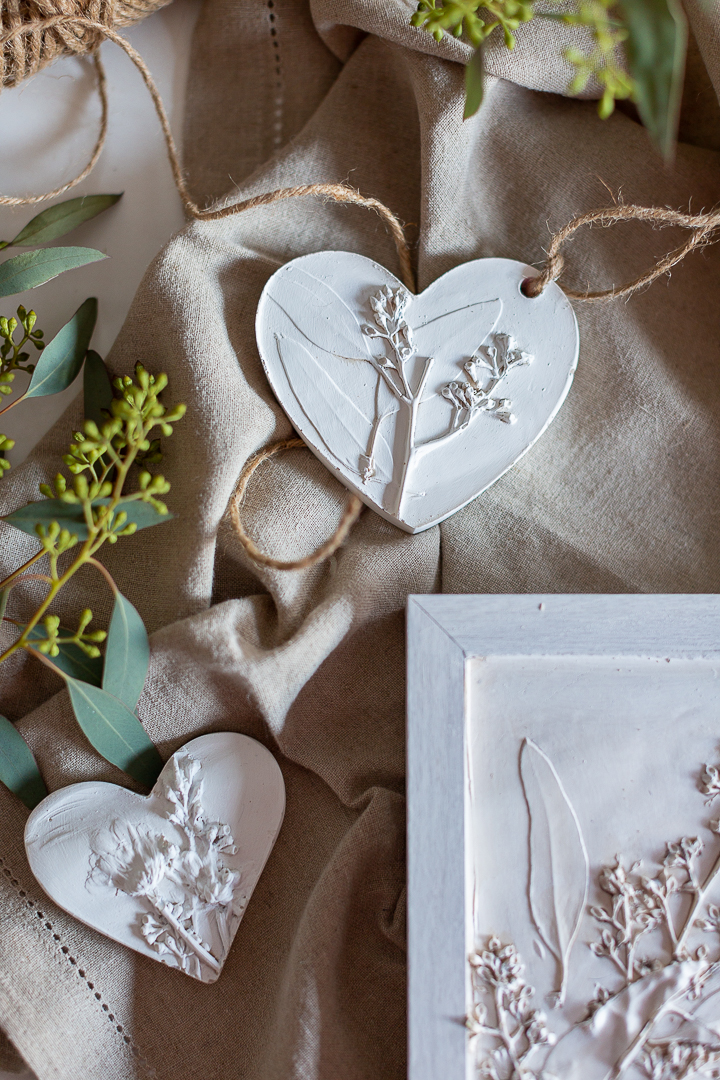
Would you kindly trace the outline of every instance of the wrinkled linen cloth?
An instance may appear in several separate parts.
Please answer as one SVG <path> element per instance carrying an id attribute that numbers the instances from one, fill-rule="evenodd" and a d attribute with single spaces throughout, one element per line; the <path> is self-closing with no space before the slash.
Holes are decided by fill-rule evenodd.
<path id="1" fill-rule="evenodd" d="M 581 332 L 580 365 L 568 401 L 539 443 L 492 488 L 439 527 L 409 537 L 366 508 L 341 551 L 325 564 L 294 573 L 259 568 L 248 561 L 225 512 L 240 469 L 257 449 L 292 432 L 263 375 L 254 339 L 254 313 L 265 280 L 287 259 L 326 248 L 360 252 L 398 271 L 396 251 L 380 220 L 367 210 L 304 197 L 210 223 L 193 223 L 169 243 L 148 271 L 108 362 L 115 373 L 129 372 L 137 359 L 171 376 L 167 400 L 188 403 L 187 417 L 163 446 L 173 520 L 105 550 L 105 563 L 152 630 L 152 661 L 139 715 L 165 757 L 199 733 L 234 729 L 259 739 L 277 756 L 287 785 L 287 817 L 217 984 L 206 986 L 115 944 L 61 912 L 44 895 L 29 873 L 22 842 L 26 809 L 0 786 L 0 1025 L 41 1080 L 230 1080 L 400 1080 L 406 1069 L 404 799 L 404 606 L 408 594 L 428 592 L 712 592 L 720 590 L 720 247 L 706 248 L 629 302 L 576 305 Z M 382 200 L 408 223 L 421 289 L 462 260 L 495 255 L 540 264 L 550 233 L 575 214 L 609 203 L 606 185 L 627 201 L 698 209 L 720 198 L 720 18 L 718 5 L 693 0 L 688 12 L 694 30 L 680 144 L 674 169 L 664 167 L 634 116 L 620 111 L 602 123 L 593 101 L 563 97 L 571 73 L 560 52 L 580 35 L 541 20 L 520 30 L 516 52 L 489 49 L 486 99 L 478 115 L 463 124 L 463 67 L 470 49 L 453 39 L 439 44 L 407 24 L 413 5 L 396 0 L 207 0 L 196 33 L 188 93 L 185 163 L 197 198 L 230 199 L 287 185 L 343 180 Z M 308 451 L 295 449 L 262 465 L 241 511 L 246 527 L 263 549 L 283 559 L 306 555 L 334 531 L 348 495 Z M 133 785 L 94 753 L 76 727 L 63 687 L 36 661 L 19 659 L 3 669 L 2 708 L 29 740 L 50 789 L 92 778 Z M 566 282 L 600 288 L 631 279 L 681 238 L 677 232 L 629 224 L 578 234 L 567 250 Z M 0 488 L 3 513 L 37 497 L 37 484 L 53 475 L 80 414 L 76 406 Z M 63 597 L 60 613 L 89 605 L 103 619 L 110 603 L 102 580 L 87 571 Z M 2 569 L 6 573 L 35 551 L 34 540 L 0 523 Z M 17 589 L 12 608 L 22 614 L 33 597 Z"/>

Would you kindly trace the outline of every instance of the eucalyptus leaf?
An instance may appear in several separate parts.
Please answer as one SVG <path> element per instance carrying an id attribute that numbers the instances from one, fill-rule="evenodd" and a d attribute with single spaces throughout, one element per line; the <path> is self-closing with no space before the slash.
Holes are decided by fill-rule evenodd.
<path id="1" fill-rule="evenodd" d="M 111 380 L 104 362 L 97 352 L 90 350 L 86 353 L 83 377 L 84 407 L 84 413 L 85 419 L 94 421 L 100 428 L 107 418 L 103 416 L 102 410 L 108 410 L 113 397 Z"/>
<path id="2" fill-rule="evenodd" d="M 12 723 L 4 717 L 0 715 L 0 781 L 18 796 L 31 811 L 48 793 L 30 748 Z"/>
<path id="3" fill-rule="evenodd" d="M 10 243 L 13 246 L 27 246 L 46 243 L 62 237 L 83 223 L 93 218 L 119 201 L 121 194 L 83 196 L 64 201 L 45 210 L 32 219 Z"/>
<path id="4" fill-rule="evenodd" d="M 67 388 L 74 380 L 80 371 L 96 322 L 98 306 L 97 298 L 89 298 L 80 307 L 69 322 L 65 324 L 41 353 L 24 397 L 27 399 L 56 394 Z"/>
<path id="5" fill-rule="evenodd" d="M 478 111 L 482 102 L 484 93 L 484 73 L 483 50 L 481 45 L 475 51 L 470 61 L 465 67 L 465 88 L 466 96 L 463 119 L 468 119 Z"/>
<path id="6" fill-rule="evenodd" d="M 88 532 L 81 504 L 66 503 L 59 499 L 47 499 L 25 505 L 1 519 L 29 535 L 36 536 L 36 525 L 40 524 L 46 527 L 54 521 L 74 535 L 81 541 L 87 539 Z M 151 504 L 136 500 L 121 501 L 119 508 L 127 514 L 128 522 L 134 522 L 139 530 L 171 520 L 172 514 L 161 515 Z M 107 505 L 111 501 L 109 497 L 93 500 L 93 506 Z"/>
<path id="7" fill-rule="evenodd" d="M 135 608 L 119 591 L 115 596 L 115 601 L 106 642 L 105 660 L 102 684 L 103 689 L 121 701 L 131 710 L 136 709 L 145 681 L 149 664 L 149 640 L 143 621 Z"/>
<path id="8" fill-rule="evenodd" d="M 530 876 L 528 894 L 533 920 L 540 936 L 558 962 L 557 1002 L 560 1006 L 565 999 L 570 957 L 586 907 L 589 884 L 589 863 L 585 843 L 578 818 L 552 762 L 532 740 L 525 738 L 520 755 L 520 772 L 530 820 L 529 850 L 530 858 Z"/>
<path id="9" fill-rule="evenodd" d="M 119 700 L 104 690 L 73 678 L 66 679 L 73 709 L 78 723 L 91 744 L 104 758 L 147 787 L 153 786 L 163 766 L 159 753 L 136 716 Z"/>
<path id="10" fill-rule="evenodd" d="M 10 593 L 10 587 L 0 590 L 0 623 L 4 617 Z"/>
<path id="11" fill-rule="evenodd" d="M 53 247 L 24 252 L 0 264 L 0 297 L 12 295 L 41 285 L 67 270 L 80 267 L 107 258 L 105 254 L 95 249 L 80 247 Z"/>
<path id="12" fill-rule="evenodd" d="M 87 682 L 94 686 L 102 686 L 103 662 L 102 657 L 93 658 L 88 656 L 75 643 L 69 642 L 62 643 L 58 641 L 59 655 L 50 658 L 53 664 L 61 670 L 64 674 Z M 36 626 L 29 632 L 28 641 L 44 640 L 46 636 L 43 626 Z M 24 626 L 18 623 L 18 630 L 24 630 Z"/>
<path id="13" fill-rule="evenodd" d="M 625 48 L 630 72 L 635 82 L 635 99 L 641 119 L 666 159 L 673 156 L 681 101 L 688 32 L 686 19 L 678 0 L 621 0 L 621 8 L 628 33 Z"/>

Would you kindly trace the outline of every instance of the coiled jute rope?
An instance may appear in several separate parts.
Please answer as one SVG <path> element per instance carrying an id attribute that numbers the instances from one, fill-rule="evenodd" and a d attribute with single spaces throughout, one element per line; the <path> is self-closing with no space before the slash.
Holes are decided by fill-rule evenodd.
<path id="1" fill-rule="evenodd" d="M 247 534 L 240 517 L 239 508 L 251 477 L 260 464 L 283 450 L 306 448 L 306 444 L 300 438 L 290 438 L 279 441 L 260 451 L 249 460 L 242 472 L 230 502 L 230 514 L 236 532 L 247 552 L 256 563 L 275 569 L 286 570 L 291 569 L 296 570 L 308 568 L 326 559 L 342 545 L 363 508 L 363 504 L 357 496 L 351 493 L 335 533 L 313 553 L 299 560 L 288 561 L 278 560 L 262 552 Z"/>
<path id="2" fill-rule="evenodd" d="M 83 181 L 90 174 L 102 151 L 107 132 L 108 112 L 106 81 L 98 50 L 103 40 L 111 40 L 126 53 L 140 73 L 152 99 L 161 125 L 174 180 L 188 217 L 210 222 L 291 198 L 313 196 L 343 204 L 358 205 L 374 211 L 383 221 L 395 243 L 403 282 L 412 293 L 416 288 L 409 247 L 401 221 L 379 200 L 364 196 L 347 184 L 321 183 L 282 188 L 215 209 L 198 207 L 186 185 L 165 107 L 152 75 L 139 53 L 117 31 L 117 27 L 129 25 L 165 5 L 168 0 L 143 0 L 133 4 L 123 0 L 90 0 L 84 3 L 67 0 L 0 0 L 0 39 L 3 87 L 13 87 L 62 55 L 91 55 L 95 65 L 102 108 L 100 130 L 90 160 L 78 176 L 45 194 L 20 197 L 0 195 L 0 205 L 12 206 L 31 205 L 56 197 Z M 538 297 L 551 282 L 558 282 L 565 264 L 561 249 L 583 225 L 609 225 L 628 220 L 645 221 L 657 226 L 674 225 L 691 230 L 691 238 L 656 262 L 648 271 L 628 283 L 597 291 L 578 291 L 562 286 L 568 298 L 581 301 L 605 301 L 628 297 L 664 275 L 694 250 L 716 241 L 720 223 L 720 210 L 694 215 L 665 208 L 620 204 L 577 216 L 552 236 L 543 268 L 523 283 L 523 292 L 529 297 Z M 306 445 L 299 439 L 285 439 L 266 448 L 253 457 L 243 469 L 228 507 L 238 537 L 252 561 L 276 569 L 303 570 L 329 557 L 343 543 L 363 507 L 361 501 L 352 493 L 334 536 L 309 556 L 286 563 L 263 553 L 245 531 L 238 512 L 250 478 L 261 463 L 280 451 Z"/>

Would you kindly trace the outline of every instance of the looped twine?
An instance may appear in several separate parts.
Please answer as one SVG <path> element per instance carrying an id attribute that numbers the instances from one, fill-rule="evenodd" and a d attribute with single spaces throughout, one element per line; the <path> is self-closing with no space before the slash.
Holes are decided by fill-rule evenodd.
<path id="1" fill-rule="evenodd" d="M 261 450 L 248 461 L 241 473 L 229 504 L 230 513 L 235 531 L 244 548 L 253 561 L 261 565 L 280 570 L 299 570 L 311 567 L 330 557 L 344 542 L 363 509 L 363 503 L 356 495 L 349 493 L 348 501 L 335 533 L 313 553 L 299 560 L 285 561 L 274 558 L 262 552 L 248 534 L 240 518 L 240 505 L 245 495 L 249 481 L 260 464 L 281 451 L 292 449 L 306 448 L 306 444 L 300 438 L 288 438 L 277 442 Z"/>
<path id="2" fill-rule="evenodd" d="M 522 289 L 525 295 L 532 298 L 539 296 L 551 281 L 557 281 L 564 267 L 564 258 L 560 250 L 562 246 L 581 226 L 599 224 L 606 227 L 617 222 L 633 220 L 663 225 L 674 225 L 693 230 L 691 237 L 684 243 L 672 250 L 647 271 L 635 279 L 621 286 L 599 291 L 577 291 L 561 286 L 567 298 L 585 301 L 594 301 L 616 299 L 629 296 L 668 272 L 692 251 L 709 243 L 715 242 L 714 234 L 720 227 L 720 210 L 694 215 L 659 207 L 645 207 L 631 204 L 599 209 L 576 217 L 552 236 L 543 270 L 536 276 L 525 279 Z"/>
<path id="3" fill-rule="evenodd" d="M 95 18 L 65 12 L 16 24 L 0 35 L 3 63 L 8 51 L 7 46 L 26 38 L 35 43 L 39 31 L 62 30 L 69 41 L 78 43 L 77 52 L 88 50 L 88 40 L 94 43 L 94 49 L 104 39 L 112 41 L 126 53 L 140 73 L 153 101 L 165 138 L 168 156 L 175 182 L 186 212 L 195 219 L 208 221 L 217 220 L 287 199 L 311 195 L 325 197 L 338 203 L 359 205 L 374 211 L 382 218 L 392 237 L 397 250 L 403 282 L 412 293 L 416 290 L 409 247 L 401 221 L 380 200 L 363 196 L 349 185 L 334 183 L 320 183 L 283 188 L 215 209 L 202 209 L 193 200 L 187 187 L 166 110 L 157 86 L 143 58 L 116 30 Z M 0 196 L 0 205 L 31 205 L 62 194 L 82 181 L 93 168 L 102 150 L 107 130 L 107 105 L 105 76 L 99 56 L 95 53 L 94 57 L 102 106 L 101 130 L 91 159 L 81 173 L 72 180 L 51 192 L 39 196 L 17 197 Z"/>

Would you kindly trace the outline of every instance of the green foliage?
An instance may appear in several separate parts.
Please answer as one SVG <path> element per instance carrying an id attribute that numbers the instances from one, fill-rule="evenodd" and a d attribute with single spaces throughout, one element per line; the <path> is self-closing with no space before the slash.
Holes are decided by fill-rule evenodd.
<path id="1" fill-rule="evenodd" d="M 29 747 L 11 722 L 0 715 L 0 781 L 16 794 L 31 811 L 48 793 Z"/>
<path id="2" fill-rule="evenodd" d="M 106 367 L 101 357 L 93 350 L 89 350 L 86 356 L 83 377 L 84 411 L 85 419 L 94 421 L 97 426 L 101 426 L 105 418 L 103 412 L 110 409 L 113 396 L 112 383 Z"/>
<path id="3" fill-rule="evenodd" d="M 61 529 L 62 536 L 67 535 L 68 546 L 88 539 L 90 532 L 86 515 L 88 507 L 94 523 L 98 524 L 112 501 L 112 496 L 84 500 L 77 497 L 72 489 L 64 495 L 76 501 L 67 502 L 62 499 L 48 499 L 26 505 L 1 519 L 30 535 L 38 535 L 44 544 L 54 525 Z M 137 500 L 133 495 L 120 500 L 115 508 L 103 519 L 109 542 L 114 543 L 118 537 L 131 535 L 136 531 L 171 520 L 172 514 L 160 512 L 154 505 Z M 52 490 L 49 485 L 43 485 L 43 491 Z"/>
<path id="4" fill-rule="evenodd" d="M 135 710 L 143 688 L 148 670 L 150 654 L 148 636 L 140 616 L 136 609 L 119 591 L 116 596 L 108 633 L 105 657 L 106 663 L 102 686 L 105 691 L 117 698 L 131 711 Z"/>
<path id="5" fill-rule="evenodd" d="M 20 370 L 30 374 L 34 371 L 35 365 L 28 363 L 32 355 L 24 350 L 26 345 L 32 346 L 39 352 L 45 348 L 43 331 L 36 327 L 37 317 L 34 311 L 27 311 L 21 304 L 17 310 L 17 318 L 0 317 L 0 371 L 0 395 L 10 395 L 15 371 Z M 16 334 L 19 330 L 19 339 L 16 341 Z"/>
<path id="6" fill-rule="evenodd" d="M 10 241 L 0 241 L 0 250 L 10 246 L 26 246 L 51 242 L 65 235 L 83 223 L 93 218 L 119 201 L 121 194 L 83 196 L 64 201 L 43 211 L 35 217 Z"/>
<path id="7" fill-rule="evenodd" d="M 532 0 L 487 0 L 481 3 L 476 0 L 447 0 L 443 3 L 436 0 L 420 0 L 416 11 L 411 18 L 411 25 L 425 29 L 439 42 L 447 32 L 458 38 L 464 33 L 471 44 L 477 49 L 497 27 L 502 29 L 506 46 L 510 49 L 514 48 L 515 42 L 514 33 L 522 23 L 531 20 L 534 15 Z M 481 9 L 488 18 L 480 18 L 477 12 Z"/>
<path id="8" fill-rule="evenodd" d="M 75 643 L 75 633 L 59 627 L 54 639 L 57 651 L 50 653 L 54 664 L 63 673 L 97 686 L 102 685 L 103 661 L 98 648 L 94 647 L 94 655 L 88 655 L 87 640 L 82 641 L 83 647 Z M 37 647 L 44 655 L 48 655 L 48 649 L 35 643 L 47 641 L 45 622 L 36 626 L 28 634 L 28 652 Z M 20 631 L 25 628 L 17 624 Z"/>
<path id="9" fill-rule="evenodd" d="M 39 249 L 22 253 L 8 260 L 0 265 L 0 297 L 12 295 L 41 285 L 70 269 L 77 268 L 107 258 L 105 254 L 94 249 L 81 247 L 56 247 Z"/>
<path id="10" fill-rule="evenodd" d="M 634 99 L 643 122 L 667 160 L 673 154 L 681 101 L 688 33 L 686 20 L 678 0 L 621 0 L 621 7 L 628 30 L 626 49 L 630 69 L 634 82 Z"/>
<path id="11" fill-rule="evenodd" d="M 5 471 L 10 468 L 10 463 L 4 455 L 5 451 L 11 450 L 15 444 L 14 440 L 11 439 L 4 435 L 0 434 L 0 479 Z"/>
<path id="12" fill-rule="evenodd" d="M 464 112 L 464 120 L 476 113 L 480 107 L 484 94 L 484 76 L 483 53 L 482 48 L 478 47 L 466 67 L 465 72 L 465 82 L 466 98 Z"/>
<path id="13" fill-rule="evenodd" d="M 611 17 L 611 11 L 615 5 L 613 0 L 579 0 L 576 11 L 558 16 L 566 24 L 586 27 L 592 31 L 595 45 L 588 55 L 573 47 L 565 51 L 565 58 L 574 66 L 576 73 L 567 90 L 574 95 L 583 92 L 593 77 L 601 86 L 603 91 L 598 106 L 598 113 L 604 120 L 614 112 L 615 101 L 630 98 L 636 90 L 632 79 L 618 62 L 618 48 L 628 39 L 628 31 L 621 23 Z"/>
<path id="14" fill-rule="evenodd" d="M 482 48 L 489 35 L 499 28 L 509 49 L 515 46 L 515 32 L 522 23 L 541 17 L 588 28 L 593 40 L 593 47 L 587 54 L 576 48 L 567 49 L 564 55 L 576 70 L 567 92 L 573 95 L 583 92 L 591 80 L 598 81 L 602 90 L 597 112 L 604 119 L 611 115 L 617 100 L 632 98 L 651 136 L 666 157 L 671 155 L 676 135 L 687 41 L 686 20 L 677 0 L 619 0 L 619 8 L 616 0 L 577 0 L 573 12 L 537 11 L 538 0 L 420 0 L 410 21 L 440 41 L 446 33 L 465 38 L 476 50 L 466 70 L 466 92 L 465 119 L 474 114 L 482 101 Z M 620 60 L 622 46 L 627 53 L 629 72 L 624 69 Z"/>
<path id="15" fill-rule="evenodd" d="M 65 324 L 44 350 L 34 369 L 30 383 L 23 397 L 27 399 L 56 394 L 69 387 L 80 371 L 96 322 L 98 305 L 96 298 L 89 298 L 81 306 L 69 322 Z"/>
<path id="16" fill-rule="evenodd" d="M 73 678 L 67 678 L 68 691 L 77 721 L 91 744 L 103 757 L 145 786 L 152 787 L 162 768 L 162 761 L 156 748 L 149 738 L 137 717 L 123 703 L 101 688 L 91 686 Z"/>
<path id="17" fill-rule="evenodd" d="M 0 415 L 27 399 L 58 393 L 71 384 L 80 370 L 94 327 L 97 315 L 97 300 L 90 298 L 84 302 L 72 318 L 48 344 L 44 340 L 44 332 L 36 327 L 37 317 L 35 311 L 27 311 L 21 304 L 17 310 L 17 318 L 0 318 L 0 396 L 11 395 L 16 371 L 31 375 L 30 381 L 24 393 L 0 410 Z M 36 364 L 29 363 L 31 356 L 24 348 L 30 344 L 41 354 Z M 0 455 L 8 449 L 15 443 L 0 434 Z M 10 466 L 6 458 L 0 456 L 0 478 Z"/>
<path id="18" fill-rule="evenodd" d="M 185 406 L 167 407 L 159 398 L 167 383 L 166 375 L 153 376 L 137 363 L 134 376 L 115 379 L 110 401 L 104 392 L 100 358 L 93 354 L 90 400 L 85 407 L 97 417 L 86 419 L 63 459 L 71 475 L 57 474 L 53 483 L 39 486 L 44 499 L 16 510 L 3 520 L 40 540 L 39 552 L 0 583 L 0 597 L 4 598 L 34 564 L 42 560 L 48 572 L 31 575 L 46 582 L 46 595 L 33 615 L 24 625 L 12 620 L 20 635 L 0 656 L 0 663 L 21 649 L 42 660 L 67 681 L 76 718 L 95 749 L 142 783 L 152 784 L 162 765 L 159 756 L 134 713 L 147 672 L 149 649 L 146 631 L 135 608 L 120 594 L 112 579 L 95 557 L 105 543 L 113 544 L 140 529 L 170 518 L 162 498 L 171 488 L 162 476 L 152 474 L 146 465 L 160 456 L 158 439 L 150 437 L 156 431 L 167 437 L 184 414 Z M 109 632 L 91 628 L 92 613 L 88 608 L 78 616 L 76 629 L 65 629 L 50 608 L 61 589 L 87 564 L 102 572 L 112 586 L 115 602 Z M 101 661 L 100 646 L 106 639 L 105 656 Z"/>

